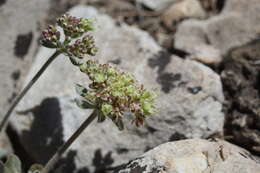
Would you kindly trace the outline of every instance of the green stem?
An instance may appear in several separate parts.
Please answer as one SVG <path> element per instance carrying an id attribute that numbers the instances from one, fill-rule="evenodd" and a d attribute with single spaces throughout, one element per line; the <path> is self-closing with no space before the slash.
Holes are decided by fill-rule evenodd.
<path id="1" fill-rule="evenodd" d="M 79 136 L 89 125 L 97 116 L 97 113 L 94 111 L 82 124 L 76 131 L 57 151 L 47 163 L 41 172 L 42 173 L 49 173 L 54 167 L 57 162 L 61 157 L 63 154 L 71 145 Z"/>
<path id="2" fill-rule="evenodd" d="M 20 101 L 25 95 L 28 91 L 39 78 L 46 69 L 55 58 L 59 55 L 60 55 L 60 52 L 56 51 L 45 63 L 42 67 L 33 78 L 22 91 L 16 99 L 15 97 L 15 99 L 11 106 L 7 112 L 4 116 L 4 117 L 0 125 L 0 132 L 2 132 L 7 123 L 11 116 L 11 114 L 14 109 Z"/>

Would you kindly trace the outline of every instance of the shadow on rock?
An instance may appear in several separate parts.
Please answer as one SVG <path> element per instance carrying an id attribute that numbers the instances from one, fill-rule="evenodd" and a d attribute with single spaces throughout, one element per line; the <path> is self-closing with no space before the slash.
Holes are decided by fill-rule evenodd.
<path id="1" fill-rule="evenodd" d="M 95 169 L 94 173 L 104 173 L 106 169 L 110 167 L 113 163 L 114 161 L 112 157 L 111 158 L 112 152 L 109 152 L 103 156 L 102 153 L 101 149 L 97 149 L 95 152 L 95 154 L 93 160 L 93 165 L 95 168 Z"/>
<path id="2" fill-rule="evenodd" d="M 60 106 L 57 98 L 45 98 L 40 105 L 33 108 L 23 112 L 26 113 L 30 112 L 33 114 L 34 118 L 29 131 L 23 131 L 21 139 L 26 142 L 29 146 L 26 147 L 26 148 L 33 151 L 37 151 L 37 156 L 33 156 L 37 161 L 43 164 L 47 162 L 48 160 L 63 143 L 63 137 L 62 116 Z"/>
<path id="3" fill-rule="evenodd" d="M 77 169 L 75 162 L 76 154 L 77 156 L 77 151 L 71 150 L 70 150 L 65 158 L 63 158 L 58 162 L 56 168 L 54 169 L 56 170 L 50 173 L 74 173 L 72 172 L 79 173 L 90 173 L 89 169 L 85 167 L 78 170 Z"/>
<path id="4" fill-rule="evenodd" d="M 176 74 L 168 72 L 165 71 L 165 70 L 167 66 L 171 61 L 171 57 L 172 55 L 166 51 L 161 51 L 153 57 L 148 60 L 148 65 L 152 68 L 157 68 L 158 70 L 157 69 L 158 76 L 156 80 L 161 86 L 162 91 L 165 93 L 170 93 L 171 90 L 175 88 L 181 79 L 182 75 L 178 73 Z"/>
<path id="5" fill-rule="evenodd" d="M 86 167 L 82 167 L 84 168 L 77 169 L 75 162 L 75 159 L 77 155 L 77 151 L 71 150 L 70 150 L 65 158 L 62 159 L 58 162 L 54 172 L 51 173 L 73 173 L 71 172 L 78 173 L 90 173 L 90 172 L 88 168 Z M 107 154 L 103 155 L 101 149 L 97 149 L 95 152 L 94 157 L 92 161 L 92 166 L 94 167 L 94 171 L 92 172 L 91 173 L 105 173 L 107 169 L 109 169 L 113 163 L 114 161 L 112 157 L 111 158 L 112 152 L 108 152 Z"/>
<path id="6" fill-rule="evenodd" d="M 20 112 L 22 114 L 32 113 L 34 118 L 31 124 L 31 127 L 29 131 L 23 131 L 22 134 L 21 139 L 27 143 L 26 149 L 28 150 L 28 153 L 33 153 L 29 150 L 36 151 L 37 155 L 36 154 L 32 156 L 35 161 L 42 164 L 45 164 L 57 150 L 63 143 L 64 145 L 63 136 L 62 115 L 60 105 L 58 98 L 48 98 L 44 99 L 40 105 L 30 109 Z M 60 160 L 57 164 L 54 172 L 63 173 L 90 173 L 89 168 L 85 167 L 78 169 L 75 162 L 75 158 L 77 157 L 77 151 L 73 150 L 70 150 L 65 157 Z M 95 169 L 94 172 L 97 173 L 101 173 L 105 172 L 105 169 L 112 165 L 114 161 L 111 156 L 113 152 L 109 152 L 103 156 L 101 149 L 97 149 L 92 162 Z"/>

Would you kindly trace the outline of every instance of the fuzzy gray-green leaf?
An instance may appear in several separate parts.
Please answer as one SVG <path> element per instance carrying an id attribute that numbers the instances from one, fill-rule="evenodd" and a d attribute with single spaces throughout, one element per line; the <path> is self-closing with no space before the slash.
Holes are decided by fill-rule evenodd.
<path id="1" fill-rule="evenodd" d="M 8 155 L 8 150 L 2 149 L 1 147 L 0 152 L 0 159 L 3 159 L 1 158 L 6 157 L 7 153 Z M 1 172 L 0 171 L 0 173 L 1 173 Z"/>
<path id="2" fill-rule="evenodd" d="M 75 99 L 77 106 L 82 109 L 93 109 L 95 106 L 86 100 L 80 99 Z"/>
<path id="3" fill-rule="evenodd" d="M 96 120 L 100 123 L 104 122 L 106 118 L 106 117 L 101 111 L 97 110 L 96 109 L 96 113 L 98 117 L 98 120 Z"/>
<path id="4" fill-rule="evenodd" d="M 82 96 L 83 98 L 85 95 L 88 91 L 86 88 L 79 84 L 76 84 L 75 88 L 78 95 Z"/>
<path id="5" fill-rule="evenodd" d="M 4 172 L 4 166 L 3 162 L 0 161 L 0 173 Z"/>
<path id="6" fill-rule="evenodd" d="M 75 59 L 77 58 L 70 55 L 69 58 L 72 64 L 76 66 L 80 66 L 82 63 L 77 59 Z"/>
<path id="7" fill-rule="evenodd" d="M 122 120 L 120 119 L 116 121 L 113 121 L 116 125 L 120 131 L 124 130 L 124 124 Z"/>
<path id="8" fill-rule="evenodd" d="M 7 163 L 6 161 L 5 166 L 4 173 L 22 173 L 21 162 L 18 157 L 14 155 L 10 155 L 8 158 Z"/>

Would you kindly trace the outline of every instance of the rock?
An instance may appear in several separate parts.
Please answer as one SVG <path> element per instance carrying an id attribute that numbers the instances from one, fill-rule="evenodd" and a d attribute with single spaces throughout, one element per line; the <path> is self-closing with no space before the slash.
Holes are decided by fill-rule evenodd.
<path id="1" fill-rule="evenodd" d="M 96 57 L 101 63 L 108 62 L 118 64 L 121 68 L 134 74 L 138 80 L 150 88 L 158 88 L 158 113 L 150 118 L 144 127 L 138 129 L 130 124 L 126 124 L 126 130 L 121 132 L 108 120 L 101 124 L 94 123 L 87 129 L 73 145 L 65 158 L 61 162 L 70 163 L 62 170 L 71 173 L 74 169 L 95 171 L 122 163 L 141 154 L 148 149 L 164 142 L 185 138 L 205 138 L 217 133 L 222 133 L 224 118 L 222 111 L 223 93 L 219 76 L 209 68 L 197 62 L 182 59 L 179 57 L 170 55 L 157 45 L 155 41 L 145 32 L 122 23 L 118 23 L 106 15 L 98 13 L 93 7 L 78 6 L 69 11 L 73 15 L 95 19 L 98 27 L 94 33 L 99 51 Z M 86 85 L 88 80 L 86 76 L 69 63 L 68 58 L 61 56 L 50 66 L 17 108 L 18 113 L 13 116 L 12 125 L 18 134 L 22 144 L 30 155 L 34 158 L 37 163 L 45 163 L 53 153 L 79 126 L 84 119 L 89 115 L 90 111 L 81 110 L 75 105 L 74 98 L 77 97 L 74 88 L 76 83 Z M 48 49 L 40 48 L 33 66 L 27 78 L 29 80 L 53 52 Z"/>
<path id="2" fill-rule="evenodd" d="M 131 161 L 123 166 L 118 170 L 114 173 L 129 173 L 133 172 L 144 173 L 158 172 L 165 173 L 182 173 L 186 172 L 193 173 L 232 173 L 230 172 L 239 173 L 256 173 L 260 172 L 260 167 L 259 160 L 256 160 L 250 153 L 227 142 L 223 141 L 211 142 L 205 140 L 196 139 L 192 140 L 186 140 L 174 142 L 169 142 L 161 145 L 147 152 L 141 156 Z"/>
<path id="3" fill-rule="evenodd" d="M 0 57 L 1 60 L 0 65 L 0 80 L 1 78 L 0 87 L 0 122 L 4 115 L 9 108 L 11 102 L 21 88 L 22 82 L 26 73 L 27 73 L 29 68 L 35 52 L 37 48 L 38 34 L 37 30 L 39 22 L 46 16 L 46 12 L 48 9 L 48 3 L 44 0 L 31 1 L 25 0 L 0 0 L 0 30 L 1 34 L 0 51 L 1 52 Z M 12 146 L 5 132 L 0 133 L 0 158 L 1 158 L 13 152 Z"/>
<path id="4" fill-rule="evenodd" d="M 221 51 L 215 47 L 207 43 L 208 41 L 209 43 L 206 33 L 206 29 L 205 27 L 201 25 L 201 21 L 193 20 L 188 20 L 187 22 L 185 21 L 182 23 L 180 25 L 175 36 L 174 45 L 175 48 L 180 49 L 190 54 L 187 56 L 191 59 L 207 64 L 217 64 L 221 62 L 222 58 Z"/>
<path id="5" fill-rule="evenodd" d="M 4 1 L 2 0 L 0 4 L 0 28 L 1 34 L 0 53 L 1 51 L 0 58 L 1 59 L 0 66 L 0 80 L 1 78 L 0 87 L 0 121 L 3 115 L 7 110 L 12 100 L 17 93 L 21 88 L 21 82 L 26 73 L 27 73 L 37 47 L 38 35 L 37 29 L 40 21 L 42 21 L 46 16 L 49 4 L 44 0 L 31 1 L 25 0 L 10 0 Z"/>
<path id="6" fill-rule="evenodd" d="M 229 140 L 244 147 L 255 154 L 260 155 L 260 116 L 259 77 L 260 65 L 259 67 L 260 57 L 260 38 L 246 45 L 231 50 L 227 56 L 227 60 L 223 63 L 223 70 L 221 74 L 222 79 L 225 89 L 225 94 L 227 99 L 227 103 L 225 107 L 226 116 L 225 135 L 229 136 Z"/>
<path id="7" fill-rule="evenodd" d="M 198 60 L 204 63 L 209 64 L 216 64 L 220 63 L 223 58 L 227 53 L 232 48 L 240 46 L 249 42 L 253 40 L 257 37 L 259 30 L 260 25 L 258 23 L 260 19 L 260 15 L 258 12 L 260 9 L 260 4 L 258 0 L 251 0 L 247 1 L 239 0 L 230 0 L 226 1 L 225 5 L 222 11 L 219 15 L 212 17 L 206 20 L 199 21 L 194 19 L 185 21 L 179 25 L 175 37 L 174 47 L 181 50 L 185 51 L 190 54 L 189 58 Z"/>
<path id="8" fill-rule="evenodd" d="M 190 18 L 202 18 L 206 17 L 206 13 L 198 0 L 183 0 L 173 4 L 163 13 L 162 18 L 162 19 L 164 23 L 168 28 L 172 28 L 176 23 L 183 19 Z"/>
<path id="9" fill-rule="evenodd" d="M 160 1 L 156 0 L 136 0 L 136 3 L 140 3 L 153 10 L 158 11 L 166 9 L 170 5 L 177 1 L 178 0 L 158 0 Z"/>

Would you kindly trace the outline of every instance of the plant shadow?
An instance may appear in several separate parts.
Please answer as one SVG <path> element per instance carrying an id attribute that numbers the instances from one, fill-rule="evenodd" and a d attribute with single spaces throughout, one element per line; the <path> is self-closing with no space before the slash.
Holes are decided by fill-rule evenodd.
<path id="1" fill-rule="evenodd" d="M 31 154 L 34 161 L 44 165 L 64 142 L 63 128 L 62 123 L 62 113 L 60 106 L 59 99 L 55 97 L 47 98 L 42 101 L 41 104 L 33 108 L 20 112 L 22 114 L 32 113 L 33 119 L 29 130 L 23 130 L 21 137 L 24 142 L 28 145 L 26 146 L 27 152 Z M 60 160 L 56 165 L 53 173 L 90 173 L 89 168 L 85 167 L 78 169 L 75 162 L 77 155 L 78 150 L 69 150 L 64 158 L 60 159 Z M 91 167 L 94 167 L 94 173 L 101 173 L 105 172 L 105 169 L 112 165 L 114 161 L 112 157 L 112 152 L 109 152 L 102 156 L 102 149 L 96 149 L 92 163 Z M 29 150 L 35 151 L 30 153 Z"/>

